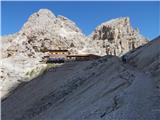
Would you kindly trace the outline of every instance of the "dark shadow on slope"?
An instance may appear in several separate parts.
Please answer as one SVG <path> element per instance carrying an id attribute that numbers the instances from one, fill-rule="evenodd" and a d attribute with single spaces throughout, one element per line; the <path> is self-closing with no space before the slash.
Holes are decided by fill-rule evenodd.
<path id="1" fill-rule="evenodd" d="M 160 43 L 160 36 L 157 37 L 151 41 L 150 41 L 147 43 L 132 50 L 128 52 L 121 57 L 121 60 L 125 63 L 131 64 L 132 66 L 137 67 L 136 64 L 131 60 L 134 58 L 143 50 L 148 49 L 148 47 L 152 45 L 156 42 L 159 41 L 159 45 Z"/>
<path id="2" fill-rule="evenodd" d="M 128 52 L 124 55 L 121 57 L 122 62 L 125 63 L 130 63 L 130 62 L 132 58 L 128 57 L 129 54 L 131 54 L 140 49 L 144 49 L 143 48 L 148 46 L 153 42 L 155 41 L 153 40 L 148 43 L 142 46 L 140 46 L 137 48 L 135 48 L 135 49 Z M 16 86 L 14 86 L 8 91 L 10 91 L 6 97 L 1 99 L 2 103 L 4 101 L 18 89 L 19 89 L 29 83 L 24 81 L 19 80 L 17 80 L 21 83 Z M 38 77 L 38 78 L 41 77 L 49 70 L 45 70 L 43 74 L 39 76 Z M 111 55 L 105 55 L 109 57 L 108 58 L 113 56 Z M 64 63 L 61 67 L 65 66 L 66 63 Z M 31 82 L 36 79 L 38 79 L 36 78 L 30 81 L 28 82 Z M 132 65 L 136 67 L 133 63 Z M 55 70 L 58 68 L 54 68 Z M 158 38 L 157 36 L 156 40 Z M 100 57 L 99 59 L 101 59 Z"/>
<path id="3" fill-rule="evenodd" d="M 95 76 L 93 75 L 97 75 L 93 72 L 90 73 L 92 74 L 90 74 L 86 77 L 81 76 L 76 78 L 70 78 L 73 80 L 67 80 L 68 82 L 67 84 L 63 84 L 60 86 L 59 87 L 64 89 L 60 89 L 60 91 L 57 86 L 57 89 L 53 89 L 48 86 L 51 90 L 49 91 L 48 92 L 47 88 L 44 88 L 45 92 L 47 89 L 47 95 L 43 95 L 43 94 L 39 96 L 39 102 L 36 101 L 32 103 L 33 105 L 33 109 L 29 109 L 29 111 L 27 113 L 31 118 L 45 110 L 53 104 L 51 103 L 58 101 L 59 99 L 61 103 L 62 102 L 64 97 L 65 96 L 70 94 L 71 93 L 80 86 L 86 82 L 89 78 Z M 37 85 L 38 82 L 39 86 L 41 82 L 45 82 L 43 79 L 43 78 L 47 77 L 50 73 L 54 73 L 53 74 L 59 71 L 61 71 L 62 74 L 65 69 L 63 69 L 64 67 L 68 69 L 68 71 L 73 71 L 69 67 L 73 68 L 71 67 L 75 66 L 74 67 L 77 65 L 84 64 L 89 65 L 85 63 L 88 62 L 92 62 L 88 67 L 84 66 L 89 70 L 90 70 L 97 66 L 98 62 L 99 63 L 107 62 L 107 60 L 115 56 L 106 56 L 97 60 L 89 61 L 77 62 L 67 63 L 57 68 L 52 68 L 47 71 L 44 72 L 44 74 L 34 79 L 29 82 L 22 83 L 12 92 L 10 94 L 7 98 L 2 101 L 2 111 L 3 113 L 3 108 L 5 112 L 4 103 L 8 101 L 13 102 L 17 102 L 15 101 L 10 101 L 10 97 L 12 100 L 12 96 L 16 96 L 16 94 L 19 94 L 28 96 L 26 92 L 26 90 L 30 88 L 30 90 L 28 90 L 28 92 L 33 90 L 35 89 L 39 89 L 39 87 Z M 51 84 L 55 83 L 53 82 L 50 77 L 46 82 L 48 81 L 49 80 Z M 25 119 L 25 116 L 21 116 L 23 117 L 17 118 L 18 119 Z M 52 97 L 50 97 L 48 99 L 48 95 Z M 7 107 L 7 103 L 5 106 Z M 3 119 L 3 115 L 2 113 L 2 117 Z M 33 97 L 38 97 L 36 96 L 35 96 Z M 56 80 L 55 82 L 57 82 Z M 118 60 L 118 57 L 117 58 Z M 22 97 L 23 99 L 23 96 Z M 49 102 L 50 101 L 52 102 Z M 31 113 L 32 112 L 34 113 Z"/>
<path id="4" fill-rule="evenodd" d="M 16 85 L 9 89 L 10 92 L 5 96 L 7 97 L 1 98 L 1 102 L 5 101 L 5 100 L 17 91 L 17 90 L 22 88 L 27 84 L 35 80 L 40 78 L 46 74 L 46 73 L 52 69 L 53 69 L 57 70 L 55 69 L 59 67 L 58 66 L 55 68 L 51 68 L 44 70 L 42 74 L 41 73 L 38 77 L 31 79 L 33 80 L 28 81 L 22 80 L 16 80 L 20 83 L 17 85 Z"/>
<path id="5" fill-rule="evenodd" d="M 160 87 L 160 68 L 159 64 L 160 58 L 160 36 L 157 37 L 151 41 L 144 45 L 139 47 L 134 50 L 131 51 L 127 53 L 123 56 L 121 58 L 123 62 L 128 64 L 138 69 L 143 72 L 151 75 L 155 81 L 155 85 L 156 83 L 158 90 Z"/>
<path id="6" fill-rule="evenodd" d="M 70 82 L 65 85 L 64 83 L 64 86 L 59 86 L 65 88 L 61 91 L 56 90 L 58 89 L 52 90 L 46 95 L 46 97 L 42 95 L 43 96 L 39 97 L 40 101 L 38 103 L 34 102 L 33 107 L 33 109 L 29 109 L 27 113 L 30 118 L 31 116 L 31 118 L 45 110 L 53 104 L 51 103 L 54 101 L 60 100 L 60 102 L 62 102 L 66 99 L 63 99 L 63 97 L 68 95 L 73 92 L 72 91 L 76 89 L 84 83 L 88 78 L 83 78 L 83 80 L 80 76 L 78 80 L 78 78 L 72 81 L 68 81 Z M 86 70 L 94 68 L 97 64 L 97 63 L 93 61 L 97 61 L 101 63 L 102 63 L 108 59 L 109 59 L 116 56 L 105 56 L 97 60 L 89 61 L 78 62 L 66 63 L 58 68 L 52 68 L 47 71 L 43 72 L 45 73 L 41 75 L 34 79 L 29 82 L 23 82 L 20 84 L 19 84 L 17 88 L 11 92 L 10 92 L 9 96 L 2 100 L 2 112 L 3 110 L 3 102 L 4 104 L 6 100 L 12 98 L 12 96 L 13 96 L 19 92 L 21 92 L 21 94 L 26 94 L 24 90 L 24 93 L 20 91 L 24 89 L 28 87 L 26 86 L 32 86 L 33 89 L 38 89 L 36 85 L 35 87 L 37 81 L 37 83 L 42 81 L 44 76 L 44 79 L 48 74 L 49 72 L 53 72 L 53 74 L 58 71 L 63 71 L 63 68 L 66 67 L 67 67 L 69 72 L 73 70 L 69 68 L 69 67 L 71 64 L 71 67 L 75 66 L 79 64 L 82 64 L 86 62 L 92 62 L 92 64 L 87 67 L 86 66 Z M 122 62 L 126 64 L 130 63 L 131 58 L 123 58 L 124 56 L 128 56 L 128 54 L 131 54 L 137 51 L 138 50 L 142 49 L 146 46 L 150 45 L 150 43 L 147 44 L 139 47 L 134 50 L 131 51 L 127 53 L 121 58 Z M 20 118 L 16 118 L 18 119 L 16 120 L 25 119 L 26 116 L 21 116 Z M 106 116 L 103 113 L 101 117 Z M 93 76 L 96 74 L 94 73 L 90 75 Z M 48 95 L 52 97 L 48 98 Z M 3 119 L 3 115 L 2 113 L 2 117 Z M 33 110 L 38 109 L 35 111 Z M 68 65 L 69 65 L 68 68 L 67 66 Z M 33 114 L 31 113 L 32 111 L 33 113 Z M 52 102 L 48 102 L 51 101 L 52 101 Z M 151 42 L 153 42 L 152 40 Z M 51 83 L 53 83 L 52 81 Z M 45 89 L 47 89 L 46 87 Z M 47 99 L 47 103 L 46 101 Z M 42 106 L 39 106 L 40 105 Z"/>
<path id="7" fill-rule="evenodd" d="M 97 61 L 102 62 L 104 61 L 105 58 L 105 60 L 109 59 L 113 57 L 117 57 L 116 56 L 108 55 L 104 56 L 99 58 L 100 59 L 94 60 L 80 61 L 76 61 L 66 62 L 60 66 L 55 67 L 47 69 L 41 74 L 37 77 L 29 81 L 20 80 L 16 80 L 20 83 L 17 85 L 12 87 L 9 91 L 10 91 L 7 95 L 6 97 L 1 99 L 2 103 L 4 101 L 13 94 L 19 89 L 21 89 L 26 85 L 29 83 L 30 84 L 32 84 L 33 81 L 40 79 L 45 76 L 47 72 L 55 72 L 60 69 L 71 63 L 72 64 L 76 64 L 74 65 L 79 64 L 83 62 L 87 62 L 88 61 L 93 62 L 92 66 L 90 67 L 94 67 L 94 61 L 95 61 L 99 60 Z"/>
<path id="8" fill-rule="evenodd" d="M 43 80 L 43 77 L 47 76 L 49 72 L 53 72 L 53 73 L 59 70 L 60 71 L 65 67 L 71 63 L 66 63 L 61 66 L 57 68 L 52 68 L 46 71 L 41 75 L 34 79 L 28 82 L 22 82 L 17 86 L 12 87 L 17 89 L 11 90 L 11 91 L 8 96 L 4 99 L 2 101 L 2 112 L 4 108 L 3 107 L 3 102 L 4 104 L 6 100 L 12 98 L 13 95 L 14 97 L 14 95 L 19 93 L 20 92 L 24 95 L 25 93 L 26 95 L 25 91 L 23 94 L 21 91 L 23 91 L 24 88 L 27 88 L 27 86 L 33 86 L 30 88 L 37 89 L 37 88 L 38 87 L 34 86 L 36 82 L 39 82 Z M 53 96 L 51 100 L 52 101 L 56 101 L 63 98 L 65 96 L 69 94 L 75 89 L 78 89 L 76 88 L 80 86 L 89 78 L 85 78 L 83 81 L 80 77 L 78 81 L 77 79 L 72 81 L 67 84 L 67 86 L 61 86 L 65 88 L 63 91 L 56 91 L 58 90 L 51 91 L 54 93 L 49 92 L 48 95 L 49 93 L 52 97 Z M 35 115 L 41 112 L 42 110 L 47 109 L 48 109 L 49 106 L 51 106 L 51 102 L 46 102 L 48 103 L 42 102 L 45 101 L 45 97 L 43 95 L 39 98 L 41 99 L 42 105 L 39 110 L 35 112 Z M 101 63 L 105 62 L 103 61 L 109 59 L 116 56 L 105 56 L 97 60 L 88 61 L 88 62 L 92 62 L 93 63 L 86 68 L 91 69 L 98 63 L 94 62 L 95 61 L 99 61 Z M 70 62 L 74 65 L 80 64 L 85 62 L 87 61 L 80 62 L 80 61 L 78 62 Z M 37 105 L 39 108 L 39 103 L 35 103 L 34 109 L 35 109 Z M 128 62 L 126 59 L 125 62 L 122 58 L 123 63 L 128 63 Z M 131 51 L 127 53 L 127 54 L 131 52 L 131 53 L 135 51 L 135 50 Z M 141 49 L 141 47 L 140 47 L 136 49 L 137 51 L 137 49 Z M 96 74 L 91 74 L 91 76 L 95 75 Z M 2 116 L 3 118 L 3 113 Z M 33 113 L 32 115 L 34 116 Z M 31 109 L 30 111 L 32 111 Z M 29 111 L 28 113 L 30 113 Z M 21 117 L 20 119 L 22 119 Z M 68 69 L 69 71 L 69 68 Z M 48 101 L 48 98 L 47 99 Z"/>
<path id="9" fill-rule="evenodd" d="M 47 69 L 41 74 L 37 77 L 29 81 L 20 80 L 16 80 L 20 83 L 17 85 L 12 87 L 9 91 L 10 91 L 7 95 L 6 97 L 1 99 L 2 103 L 4 101 L 13 94 L 19 89 L 21 89 L 26 85 L 29 83 L 29 84 L 33 84 L 31 83 L 34 82 L 36 80 L 40 79 L 45 76 L 47 72 L 55 72 L 60 69 L 71 63 L 76 64 L 78 64 L 82 62 L 86 62 L 84 61 L 72 61 L 70 62 L 66 62 L 60 66 L 55 67 Z M 90 61 L 96 61 L 94 60 L 87 60 Z M 108 56 L 109 59 L 111 56 Z M 100 57 L 99 59 L 101 59 Z"/>

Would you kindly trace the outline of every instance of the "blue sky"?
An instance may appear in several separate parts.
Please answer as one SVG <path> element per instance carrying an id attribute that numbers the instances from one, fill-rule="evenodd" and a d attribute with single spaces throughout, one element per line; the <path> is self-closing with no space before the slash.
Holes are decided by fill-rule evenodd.
<path id="1" fill-rule="evenodd" d="M 2 2 L 1 11 L 2 11 L 1 16 L 2 14 L 1 23 L 2 27 L 1 34 L 5 35 L 13 33 L 18 32 L 31 14 L 37 11 L 42 8 L 46 8 L 51 10 L 55 15 L 62 15 L 67 17 L 76 23 L 79 27 L 84 33 L 84 34 L 88 35 L 94 30 L 97 25 L 101 24 L 101 23 L 111 19 L 123 16 L 127 16 L 130 17 L 131 23 L 134 28 L 137 27 L 139 28 L 141 34 L 150 39 L 152 39 L 159 35 L 160 35 L 160 2 L 128 2 L 130 1 L 122 2 L 81 2 L 48 2 L 24 2 L 20 1 L 22 2 Z"/>

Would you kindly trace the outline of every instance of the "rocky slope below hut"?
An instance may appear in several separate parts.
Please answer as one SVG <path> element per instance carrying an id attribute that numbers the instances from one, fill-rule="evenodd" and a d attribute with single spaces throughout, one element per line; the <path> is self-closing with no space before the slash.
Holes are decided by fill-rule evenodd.
<path id="1" fill-rule="evenodd" d="M 28 83 L 24 84 L 18 88 L 15 92 L 2 102 L 2 119 L 9 120 L 54 120 L 52 119 L 64 120 L 68 119 L 73 120 L 120 120 L 124 119 L 131 120 L 159 120 L 160 116 L 159 111 L 160 106 L 159 95 L 159 89 L 157 86 L 157 82 L 159 79 L 159 69 L 154 64 L 159 65 L 159 54 L 160 50 L 159 47 L 160 43 L 158 38 L 144 46 L 135 50 L 135 51 L 127 54 L 128 58 L 135 56 L 131 63 L 131 59 L 127 59 L 127 63 L 122 61 L 117 57 L 113 56 L 106 56 L 97 60 L 79 62 L 75 62 L 67 63 L 60 67 L 51 69 Z M 145 58 L 152 54 L 147 51 L 153 51 L 152 56 L 149 60 Z M 144 72 L 142 69 L 149 70 Z M 143 64 L 141 63 L 143 60 Z"/>

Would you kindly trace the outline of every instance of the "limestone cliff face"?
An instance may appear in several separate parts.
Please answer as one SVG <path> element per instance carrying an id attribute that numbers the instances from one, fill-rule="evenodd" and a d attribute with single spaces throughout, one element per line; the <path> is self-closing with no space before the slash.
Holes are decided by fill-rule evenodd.
<path id="1" fill-rule="evenodd" d="M 104 50 L 106 54 L 110 54 L 118 56 L 120 56 L 129 51 L 138 47 L 139 46 L 143 45 L 143 44 L 147 43 L 147 41 L 144 37 L 140 35 L 138 30 L 132 28 L 130 21 L 128 17 L 121 17 L 123 18 L 119 18 L 111 20 L 107 22 L 102 23 L 101 25 L 96 28 L 94 32 L 90 35 L 90 40 L 91 38 L 94 42 L 98 42 L 101 47 L 102 48 L 106 50 Z"/>
<path id="2" fill-rule="evenodd" d="M 10 56 L 22 53 L 25 54 L 30 57 L 31 56 L 36 57 L 36 53 L 42 52 L 42 50 L 47 49 L 68 49 L 74 51 L 74 53 L 77 53 L 77 50 L 83 48 L 85 43 L 85 37 L 81 31 L 76 25 L 75 23 L 65 17 L 61 16 L 57 16 L 57 18 L 50 10 L 44 9 L 40 9 L 40 10 L 29 17 L 28 21 L 24 24 L 22 28 L 17 34 L 4 37 L 2 37 L 2 44 L 5 44 L 2 48 L 4 52 L 5 53 L 1 56 L 4 58 L 10 57 Z"/>
<path id="3" fill-rule="evenodd" d="M 139 34 L 139 32 L 131 27 L 129 19 L 128 17 L 114 19 L 107 22 L 103 23 L 94 30 L 90 36 L 85 36 L 81 31 L 76 25 L 76 24 L 67 18 L 62 16 L 56 16 L 49 10 L 45 9 L 41 9 L 29 17 L 28 21 L 24 24 L 22 28 L 17 34 L 6 37 L 2 37 L 2 44 L 6 44 L 2 48 L 3 53 L 2 57 L 6 58 L 14 55 L 23 53 L 27 56 L 32 57 L 37 57 L 36 53 L 40 53 L 45 49 L 67 49 L 73 54 L 83 53 L 86 54 L 88 53 L 95 54 L 102 56 L 108 54 L 117 55 L 115 56 L 120 56 L 129 51 L 137 47 L 146 43 L 148 41 L 144 37 Z"/>
<path id="4" fill-rule="evenodd" d="M 32 15 L 31 15 L 27 22 L 24 25 L 20 33 L 27 37 L 28 41 L 28 43 L 32 45 L 35 51 L 40 52 L 44 49 L 70 49 L 71 44 L 72 45 L 78 49 L 83 47 L 84 43 L 84 37 L 85 37 L 75 23 L 65 17 L 61 16 L 57 16 L 57 17 L 50 11 L 46 9 L 42 9 Z"/>

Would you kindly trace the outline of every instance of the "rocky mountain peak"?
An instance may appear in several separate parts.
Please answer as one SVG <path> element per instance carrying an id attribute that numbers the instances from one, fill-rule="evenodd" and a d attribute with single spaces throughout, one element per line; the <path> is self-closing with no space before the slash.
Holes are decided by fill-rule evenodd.
<path id="1" fill-rule="evenodd" d="M 48 9 L 41 9 L 36 13 L 41 16 L 48 15 L 48 16 L 53 17 L 53 16 L 56 17 L 53 13 L 53 12 Z"/>
<path id="2" fill-rule="evenodd" d="M 41 20 L 42 23 L 43 21 L 46 22 L 43 20 L 48 19 L 55 19 L 56 17 L 50 10 L 46 9 L 40 9 L 39 11 L 34 13 L 29 17 L 28 21 L 32 21 Z"/>
<path id="3" fill-rule="evenodd" d="M 94 40 L 99 40 L 97 41 L 101 42 L 101 46 L 105 49 L 106 49 L 106 54 L 118 55 L 118 56 L 122 55 L 128 51 L 133 49 L 137 47 L 146 43 L 147 41 L 144 37 L 139 34 L 139 30 L 138 32 L 137 29 L 133 29 L 130 23 L 130 21 L 129 17 L 123 17 L 115 19 L 103 23 L 97 27 L 94 31 L 90 36 L 91 39 Z"/>
<path id="4" fill-rule="evenodd" d="M 109 21 L 102 23 L 104 25 L 108 25 L 106 24 L 113 26 L 121 25 L 126 26 L 130 26 L 130 18 L 128 17 L 121 17 L 119 18 L 113 19 Z"/>
<path id="5" fill-rule="evenodd" d="M 101 40 L 110 39 L 117 39 L 117 37 L 119 37 L 123 35 L 127 34 L 131 32 L 135 32 L 137 31 L 133 30 L 131 26 L 129 17 L 121 17 L 119 18 L 113 19 L 109 21 L 105 22 L 98 26 L 92 34 L 93 35 L 91 35 L 93 39 L 103 39 Z"/>
<path id="6" fill-rule="evenodd" d="M 69 46 L 72 44 L 78 48 L 80 45 L 82 48 L 82 43 L 81 43 L 85 37 L 82 33 L 80 29 L 76 26 L 76 24 L 67 18 L 63 16 L 58 16 L 56 17 L 50 10 L 46 9 L 40 9 L 40 10 L 32 15 L 24 25 L 21 31 L 20 31 L 22 35 L 26 36 L 28 39 L 28 43 L 32 45 L 36 51 L 40 52 L 41 50 L 46 49 L 69 49 Z"/>
<path id="7" fill-rule="evenodd" d="M 40 9 L 39 11 L 31 15 L 28 20 L 24 25 L 25 26 L 23 26 L 21 31 L 25 32 L 24 33 L 30 30 L 30 32 L 31 32 L 43 30 L 47 28 L 45 27 L 48 27 L 53 24 L 54 20 L 55 22 L 56 17 L 52 12 L 46 9 Z M 30 34 L 32 33 L 28 33 Z"/>
<path id="8" fill-rule="evenodd" d="M 146 39 L 139 34 L 137 30 L 133 29 L 131 26 L 129 17 L 122 17 L 114 19 L 111 20 L 103 23 L 96 28 L 95 29 L 89 37 L 86 37 L 77 26 L 74 22 L 69 19 L 65 17 L 60 15 L 56 16 L 49 10 L 47 9 L 41 9 L 37 12 L 32 14 L 19 32 L 16 38 L 17 43 L 18 42 L 19 46 L 23 46 L 19 44 L 25 44 L 29 50 L 34 49 L 36 53 L 37 52 L 41 52 L 44 49 L 66 49 L 70 50 L 72 54 L 83 53 L 88 54 L 95 54 L 103 56 L 103 55 L 110 54 L 118 56 L 120 56 L 129 51 L 145 43 L 146 43 Z M 75 47 L 70 47 L 71 45 Z"/>

